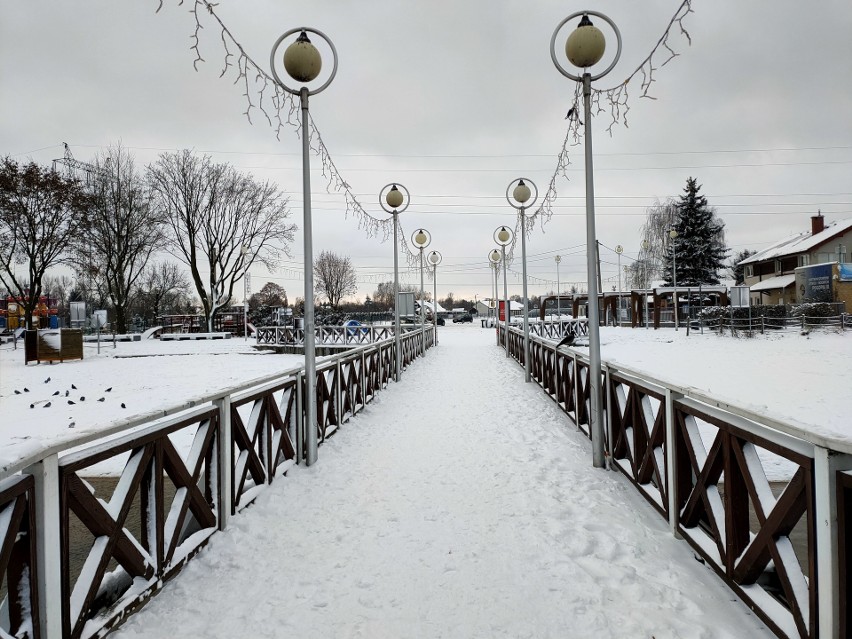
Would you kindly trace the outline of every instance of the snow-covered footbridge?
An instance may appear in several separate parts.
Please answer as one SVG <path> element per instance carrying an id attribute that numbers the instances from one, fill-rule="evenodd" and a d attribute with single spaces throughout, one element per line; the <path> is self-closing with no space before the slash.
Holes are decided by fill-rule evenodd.
<path id="1" fill-rule="evenodd" d="M 116 425 L 117 439 L 46 453 L 4 473 L 0 486 L 0 570 L 9 594 L 0 613 L 0 637 L 92 637 L 114 630 L 114 637 L 496 637 L 731 638 L 841 636 L 845 597 L 845 528 L 820 533 L 825 509 L 849 510 L 849 476 L 835 473 L 846 454 L 784 432 L 785 427 L 610 364 L 604 366 L 609 465 L 615 472 L 592 468 L 587 423 L 588 368 L 583 354 L 534 337 L 531 363 L 535 384 L 524 384 L 523 370 L 496 343 L 492 330 L 447 330 L 436 348 L 416 330 L 403 338 L 403 376 L 393 383 L 393 339 L 362 346 L 317 364 L 320 461 L 309 467 L 297 463 L 302 419 L 302 372 L 294 370 L 176 408 L 172 416 L 150 416 Z M 122 459 L 121 476 L 110 496 L 102 499 L 89 471 L 111 459 Z M 762 469 L 766 452 L 789 464 L 791 481 L 780 487 L 769 484 Z M 512 330 L 510 352 L 519 360 L 522 338 Z M 789 539 L 804 529 L 803 553 Z"/>

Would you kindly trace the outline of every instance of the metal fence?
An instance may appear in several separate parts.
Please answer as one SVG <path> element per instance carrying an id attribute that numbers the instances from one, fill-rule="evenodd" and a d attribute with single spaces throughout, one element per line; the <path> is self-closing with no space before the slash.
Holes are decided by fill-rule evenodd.
<path id="1" fill-rule="evenodd" d="M 792 422 L 775 420 L 691 389 L 676 386 L 620 365 L 602 361 L 601 385 L 605 418 L 607 464 L 625 475 L 658 513 L 668 521 L 672 533 L 685 539 L 697 553 L 780 638 L 834 638 L 847 636 L 847 611 L 852 603 L 848 584 L 852 551 L 852 473 L 852 442 L 816 434 Z M 570 348 L 556 348 L 553 341 L 532 336 L 530 350 L 532 377 L 585 434 L 589 436 L 590 389 L 588 356 Z M 522 365 L 524 361 L 522 331 L 509 329 L 510 354 Z M 768 466 L 786 468 L 784 482 L 770 482 L 767 477 Z M 501 327 L 499 342 L 505 346 L 506 332 Z"/>
<path id="2" fill-rule="evenodd" d="M 315 330 L 315 343 L 322 345 L 357 345 L 374 343 L 394 336 L 394 326 L 360 326 L 318 326 Z M 304 343 L 304 328 L 271 326 L 256 328 L 257 343 L 263 345 L 300 345 Z M 403 334 L 417 329 L 404 327 L 402 328 Z"/>
<path id="3" fill-rule="evenodd" d="M 190 399 L 171 408 L 117 423 L 113 427 L 37 453 L 0 471 L 0 585 L 6 584 L 0 604 L 0 637 L 47 639 L 100 637 L 146 601 L 245 506 L 303 456 L 306 448 L 304 421 L 304 370 L 299 367 L 218 393 Z M 320 444 L 365 406 L 393 378 L 396 358 L 393 338 L 371 343 L 319 361 L 316 370 L 317 433 Z M 434 344 L 434 332 L 430 326 L 405 333 L 401 341 L 403 369 Z M 121 471 L 106 491 L 93 486 L 93 467 L 108 461 Z"/>

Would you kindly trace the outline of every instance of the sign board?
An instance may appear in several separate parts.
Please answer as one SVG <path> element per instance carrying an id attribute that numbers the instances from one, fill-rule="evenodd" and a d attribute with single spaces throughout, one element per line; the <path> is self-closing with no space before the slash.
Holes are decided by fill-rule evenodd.
<path id="1" fill-rule="evenodd" d="M 844 264 L 839 264 L 839 281 L 846 282 L 852 281 L 852 264 L 842 263 Z"/>
<path id="2" fill-rule="evenodd" d="M 103 328 L 107 323 L 107 310 L 97 310 L 93 312 L 92 321 L 92 326 L 96 328 Z"/>
<path id="3" fill-rule="evenodd" d="M 251 275 L 248 271 L 245 274 L 245 295 L 247 295 L 251 293 Z"/>
<path id="4" fill-rule="evenodd" d="M 749 307 L 750 301 L 749 293 L 750 289 L 748 286 L 734 286 L 730 288 L 730 303 L 733 308 L 740 308 Z"/>
<path id="5" fill-rule="evenodd" d="M 822 264 L 798 269 L 797 270 L 797 284 L 799 284 L 799 290 L 801 301 L 806 302 L 829 302 L 833 301 L 833 295 L 832 264 Z"/>
<path id="6" fill-rule="evenodd" d="M 413 292 L 397 292 L 397 306 L 399 317 L 411 316 L 411 317 L 415 316 L 415 296 Z"/>
<path id="7" fill-rule="evenodd" d="M 506 317 L 505 312 L 505 300 L 500 300 L 499 303 L 499 321 L 504 322 L 505 322 Z"/>
<path id="8" fill-rule="evenodd" d="M 72 328 L 85 326 L 86 321 L 86 302 L 70 302 L 70 320 Z"/>

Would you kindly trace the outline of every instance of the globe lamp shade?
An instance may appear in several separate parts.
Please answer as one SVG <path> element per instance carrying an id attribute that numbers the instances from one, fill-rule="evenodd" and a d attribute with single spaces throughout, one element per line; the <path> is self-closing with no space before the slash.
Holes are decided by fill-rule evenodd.
<path id="1" fill-rule="evenodd" d="M 402 192 L 398 189 L 395 183 L 386 195 L 386 201 L 389 206 L 394 209 L 399 208 L 403 203 L 403 196 Z"/>
<path id="2" fill-rule="evenodd" d="M 292 78 L 299 82 L 312 82 L 319 74 L 322 67 L 321 55 L 317 49 L 310 41 L 305 31 L 302 31 L 298 38 L 288 46 L 284 53 L 283 60 L 285 69 Z"/>
<path id="3" fill-rule="evenodd" d="M 416 234 L 414 240 L 416 244 L 420 247 L 422 247 L 426 245 L 428 238 L 422 228 Z"/>
<path id="4" fill-rule="evenodd" d="M 604 54 L 606 45 L 605 38 L 602 32 L 592 24 L 588 17 L 584 15 L 578 26 L 569 36 L 566 42 L 565 49 L 568 60 L 574 65 L 581 68 L 590 67 L 600 61 Z"/>
<path id="5" fill-rule="evenodd" d="M 511 237 L 511 235 L 509 231 L 506 227 L 502 227 L 497 235 L 498 241 L 504 244 L 508 243 Z"/>
<path id="6" fill-rule="evenodd" d="M 495 249 L 490 253 L 489 257 L 491 261 L 491 262 L 496 263 L 495 264 L 499 262 L 501 258 L 501 253 L 496 249 Z"/>
<path id="7" fill-rule="evenodd" d="M 516 186 L 513 191 L 513 196 L 516 201 L 522 204 L 528 201 L 531 196 L 531 191 L 530 189 L 521 178 Z"/>

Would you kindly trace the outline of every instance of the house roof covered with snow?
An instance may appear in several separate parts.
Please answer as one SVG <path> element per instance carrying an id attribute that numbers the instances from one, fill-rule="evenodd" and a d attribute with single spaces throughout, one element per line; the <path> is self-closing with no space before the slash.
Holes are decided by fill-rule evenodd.
<path id="1" fill-rule="evenodd" d="M 751 286 L 750 291 L 755 292 L 782 289 L 784 289 L 795 283 L 796 278 L 795 274 L 789 274 L 769 278 L 761 281 Z"/>
<path id="2" fill-rule="evenodd" d="M 840 234 L 852 229 L 852 217 L 826 225 L 824 229 L 818 233 L 806 232 L 800 233 L 782 240 L 740 262 L 740 266 L 762 262 L 766 260 L 805 253 Z"/>

